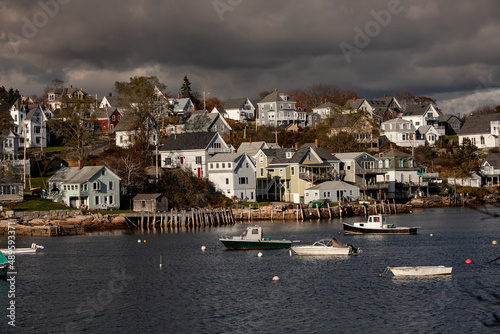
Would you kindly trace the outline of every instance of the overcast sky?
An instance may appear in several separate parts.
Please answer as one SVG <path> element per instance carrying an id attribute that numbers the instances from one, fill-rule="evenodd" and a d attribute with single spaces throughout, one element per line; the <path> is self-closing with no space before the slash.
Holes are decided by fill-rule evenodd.
<path id="1" fill-rule="evenodd" d="M 43 89 L 56 77 L 99 97 L 112 91 L 115 81 L 127 81 L 132 76 L 155 75 L 166 85 L 169 93 L 176 95 L 186 74 L 194 89 L 225 100 L 232 97 L 256 98 L 261 91 L 278 89 L 282 91 L 323 83 L 354 91 L 361 97 L 372 98 L 404 89 L 438 99 L 438 105 L 444 112 L 461 113 L 488 104 L 500 104 L 500 5 L 499 1 L 363 0 L 356 1 L 306 0 L 193 0 L 163 1 L 155 0 L 39 0 L 0 0 L 0 85 L 17 88 L 24 95 L 43 95 Z"/>

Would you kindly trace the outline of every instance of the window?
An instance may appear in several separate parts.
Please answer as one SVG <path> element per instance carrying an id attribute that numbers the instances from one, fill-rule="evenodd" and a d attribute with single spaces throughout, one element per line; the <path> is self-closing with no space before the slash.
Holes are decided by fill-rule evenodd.
<path id="1" fill-rule="evenodd" d="M 282 176 L 283 176 L 283 169 L 279 169 L 279 175 Z"/>
<path id="2" fill-rule="evenodd" d="M 402 167 L 400 168 L 404 167 L 404 160 L 403 159 L 399 159 L 399 167 Z"/>
<path id="3" fill-rule="evenodd" d="M 410 168 L 414 167 L 413 162 L 413 161 L 411 158 L 408 162 Z"/>
<path id="4" fill-rule="evenodd" d="M 166 157 L 168 158 L 165 158 L 165 165 L 171 165 L 172 163 L 172 161 L 170 157 Z"/>
<path id="5" fill-rule="evenodd" d="M 213 163 L 210 163 L 210 169 L 213 169 L 214 168 Z"/>
<path id="6" fill-rule="evenodd" d="M 229 178 L 224 179 L 226 180 L 226 184 L 229 184 Z"/>
<path id="7" fill-rule="evenodd" d="M 249 163 L 247 162 L 246 164 L 246 168 L 249 168 Z"/>
<path id="8" fill-rule="evenodd" d="M 225 169 L 225 163 L 222 163 L 222 168 Z"/>
<path id="9" fill-rule="evenodd" d="M 219 163 L 216 163 L 216 169 L 219 169 Z"/>
<path id="10" fill-rule="evenodd" d="M 88 184 L 86 183 L 82 185 L 82 190 L 84 191 L 88 191 Z"/>
<path id="11" fill-rule="evenodd" d="M 114 188 L 114 181 L 109 181 L 108 186 L 109 190 L 114 190 L 115 186 Z"/>
<path id="12" fill-rule="evenodd" d="M 94 203 L 95 205 L 99 205 L 100 204 L 100 200 L 99 196 L 95 196 L 94 199 Z"/>
<path id="13" fill-rule="evenodd" d="M 96 181 L 94 182 L 93 183 L 93 190 L 98 190 L 96 191 L 100 190 L 100 181 Z"/>
<path id="14" fill-rule="evenodd" d="M 384 162 L 384 166 L 385 168 L 389 168 L 389 159 L 385 159 Z"/>
<path id="15" fill-rule="evenodd" d="M 200 156 L 196 156 L 195 161 L 196 164 L 202 164 L 202 157 Z"/>
<path id="16" fill-rule="evenodd" d="M 105 169 L 102 170 L 102 175 L 105 175 L 103 176 L 107 175 L 107 170 Z"/>
<path id="17" fill-rule="evenodd" d="M 112 121 L 115 121 L 115 115 L 112 115 Z"/>
<path id="18" fill-rule="evenodd" d="M 231 168 L 232 164 L 230 163 L 228 163 L 228 168 Z"/>
<path id="19" fill-rule="evenodd" d="M 239 184 L 248 184 L 248 177 L 240 177 L 239 180 Z"/>
<path id="20" fill-rule="evenodd" d="M 260 169 L 260 176 L 263 177 L 264 175 L 264 169 L 262 166 Z"/>
<path id="21" fill-rule="evenodd" d="M 291 168 L 291 174 L 292 176 L 295 175 L 295 168 L 293 165 Z"/>
<path id="22" fill-rule="evenodd" d="M 264 159 L 263 155 L 261 154 L 259 157 L 259 162 L 262 163 L 263 163 Z"/>

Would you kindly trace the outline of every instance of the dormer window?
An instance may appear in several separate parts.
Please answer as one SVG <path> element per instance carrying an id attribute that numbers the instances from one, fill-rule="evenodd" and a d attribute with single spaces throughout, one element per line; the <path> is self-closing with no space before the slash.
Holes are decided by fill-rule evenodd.
<path id="1" fill-rule="evenodd" d="M 287 159 L 291 159 L 292 157 L 292 152 L 286 152 L 286 157 Z"/>

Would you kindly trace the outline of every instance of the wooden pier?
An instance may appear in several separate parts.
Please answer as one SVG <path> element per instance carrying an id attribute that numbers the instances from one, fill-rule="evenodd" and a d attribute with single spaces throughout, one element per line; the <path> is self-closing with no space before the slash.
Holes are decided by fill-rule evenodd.
<path id="1" fill-rule="evenodd" d="M 181 210 L 180 211 L 174 210 L 167 212 L 142 212 L 121 214 L 127 221 L 131 225 L 135 228 L 141 229 L 170 228 L 187 228 L 210 227 L 216 226 L 231 225 L 236 222 L 231 209 L 223 209 L 201 209 Z"/>

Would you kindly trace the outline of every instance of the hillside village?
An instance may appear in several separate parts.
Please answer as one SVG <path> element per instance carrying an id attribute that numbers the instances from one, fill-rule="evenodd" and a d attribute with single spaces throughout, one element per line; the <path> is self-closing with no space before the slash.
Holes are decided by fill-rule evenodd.
<path id="1" fill-rule="evenodd" d="M 127 83 L 116 83 L 115 88 L 118 94 L 94 98 L 80 88 L 58 86 L 48 90 L 42 99 L 36 101 L 19 93 L 13 102 L 0 104 L 2 124 L 0 203 L 23 202 L 25 191 L 30 191 L 26 181 L 31 175 L 52 172 L 41 194 L 45 197 L 71 207 L 91 210 L 132 208 L 137 211 L 145 210 L 151 200 L 158 208 L 179 207 L 213 203 L 192 200 L 202 189 L 226 198 L 229 203 L 267 201 L 296 203 L 389 200 L 403 201 L 444 191 L 450 194 L 458 187 L 479 188 L 500 186 L 500 112 L 474 113 L 463 119 L 440 110 L 435 101 L 409 101 L 393 96 L 368 99 L 348 96 L 338 100 L 325 98 L 313 104 L 297 101 L 293 95 L 275 89 L 256 101 L 248 97 L 230 98 L 224 102 L 203 97 L 191 91 L 185 77 L 183 96 L 169 97 L 155 78 L 135 78 Z M 457 162 L 446 170 L 438 168 L 438 162 L 442 156 L 449 156 Z M 194 180 L 187 183 L 173 171 L 190 175 Z M 67 147 L 58 151 L 50 147 Z"/>

